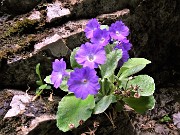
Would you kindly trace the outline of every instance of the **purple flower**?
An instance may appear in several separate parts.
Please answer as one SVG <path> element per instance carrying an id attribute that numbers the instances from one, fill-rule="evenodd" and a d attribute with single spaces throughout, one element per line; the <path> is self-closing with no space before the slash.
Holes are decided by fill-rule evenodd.
<path id="1" fill-rule="evenodd" d="M 91 95 L 95 95 L 97 94 L 99 89 L 100 89 L 100 85 L 98 81 L 99 78 L 98 77 L 96 74 L 96 71 L 93 69 L 88 68 L 90 67 L 86 67 L 79 69 L 80 68 L 75 68 L 73 72 L 71 72 L 70 77 L 67 83 L 68 85 L 68 87 L 69 91 L 74 93 L 77 98 L 86 99 L 89 94 Z"/>
<path id="2" fill-rule="evenodd" d="M 128 42 L 124 43 L 125 42 L 121 42 L 119 43 L 113 48 L 118 49 L 122 49 L 122 58 L 119 60 L 118 65 L 120 68 L 123 64 L 123 63 L 128 61 L 129 57 L 128 51 L 130 50 L 132 45 Z"/>
<path id="3" fill-rule="evenodd" d="M 60 61 L 58 59 L 54 59 L 56 60 L 53 62 L 53 70 L 51 74 L 51 78 L 50 78 L 52 83 L 53 83 L 55 88 L 58 88 L 62 82 L 63 77 L 68 76 L 68 72 L 67 74 L 65 70 L 66 70 L 66 65 L 65 60 L 64 62 L 62 58 Z"/>
<path id="4" fill-rule="evenodd" d="M 119 49 L 123 49 L 122 48 L 127 51 L 129 51 L 131 49 L 132 45 L 129 41 L 130 40 L 123 40 L 123 42 L 119 42 L 117 46 L 117 49 L 119 45 Z"/>
<path id="5" fill-rule="evenodd" d="M 99 64 L 104 64 L 106 60 L 106 53 L 104 49 L 104 48 L 97 46 L 99 45 L 89 43 L 89 42 L 84 43 L 86 44 L 82 44 L 80 48 L 77 52 L 75 56 L 75 58 L 77 62 L 78 63 L 84 67 L 89 66 L 87 67 L 93 68 L 97 68 Z"/>
<path id="6" fill-rule="evenodd" d="M 109 43 L 110 35 L 109 37 L 109 32 L 105 29 L 102 30 L 99 28 L 95 30 L 93 34 L 93 37 L 91 38 L 91 42 L 95 44 L 97 44 L 101 46 L 105 46 Z"/>
<path id="7" fill-rule="evenodd" d="M 110 28 L 109 29 L 110 35 L 113 39 L 121 41 L 125 39 L 127 38 L 125 37 L 129 35 L 129 28 L 126 26 L 125 25 L 122 21 L 116 21 L 115 23 L 111 24 Z"/>
<path id="8" fill-rule="evenodd" d="M 122 51 L 122 58 L 119 60 L 118 65 L 120 67 L 125 63 L 123 62 L 127 62 L 129 58 L 129 56 L 128 51 Z"/>
<path id="9" fill-rule="evenodd" d="M 90 19 L 92 20 L 88 20 L 90 21 L 88 22 L 84 31 L 87 38 L 92 38 L 93 36 L 93 32 L 98 28 L 100 28 L 100 24 L 98 23 L 97 19 Z"/>

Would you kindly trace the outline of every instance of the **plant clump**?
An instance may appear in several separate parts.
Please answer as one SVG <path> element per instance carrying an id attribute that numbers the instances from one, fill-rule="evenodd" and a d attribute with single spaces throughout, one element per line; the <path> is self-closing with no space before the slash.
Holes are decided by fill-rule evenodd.
<path id="1" fill-rule="evenodd" d="M 154 79 L 147 75 L 134 75 L 146 67 L 146 65 L 151 63 L 150 61 L 143 58 L 129 58 L 129 51 L 132 47 L 132 45 L 128 39 L 129 32 L 129 28 L 121 21 L 117 21 L 109 26 L 107 25 L 100 25 L 96 19 L 91 19 L 86 26 L 85 31 L 86 36 L 89 41 L 79 47 L 75 48 L 72 52 L 70 57 L 70 61 L 72 69 L 66 69 L 66 63 L 63 58 L 55 60 L 52 65 L 53 72 L 43 80 L 38 81 L 37 84 L 40 85 L 37 91 L 37 96 L 39 96 L 43 90 L 50 88 L 50 85 L 53 85 L 56 89 L 59 88 L 63 91 L 67 92 L 67 96 L 66 94 L 59 103 L 57 114 L 57 126 L 61 131 L 66 132 L 75 128 L 82 124 L 78 121 L 86 121 L 93 114 L 99 114 L 105 112 L 109 108 L 117 112 L 122 109 L 124 105 L 131 107 L 135 111 L 141 114 L 148 110 L 154 109 L 155 101 L 153 94 L 155 90 L 155 86 Z M 118 70 L 118 73 L 114 72 Z M 112 119 L 111 121 L 112 125 L 113 123 Z"/>

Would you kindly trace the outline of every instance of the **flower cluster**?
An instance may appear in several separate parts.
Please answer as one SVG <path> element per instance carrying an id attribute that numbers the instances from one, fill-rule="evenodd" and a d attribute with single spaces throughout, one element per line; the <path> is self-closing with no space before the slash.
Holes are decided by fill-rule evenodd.
<path id="1" fill-rule="evenodd" d="M 90 47 L 92 51 L 93 50 L 98 47 L 95 46 L 101 47 L 100 48 L 104 50 L 103 46 L 104 47 L 109 44 L 114 43 L 116 43 L 116 47 L 115 45 L 114 49 L 121 49 L 122 51 L 122 57 L 120 61 L 119 62 L 118 66 L 122 66 L 124 62 L 125 62 L 129 59 L 129 55 L 128 52 L 131 48 L 132 45 L 130 44 L 128 39 L 127 38 L 128 34 L 129 36 L 129 28 L 121 21 L 117 21 L 114 23 L 112 23 L 110 27 L 102 28 L 96 19 L 91 19 L 86 26 L 85 30 L 85 34 L 88 39 L 90 39 L 91 43 L 85 43 L 87 44 L 94 44 Z M 104 62 L 105 57 L 103 55 L 99 56 L 92 55 L 91 51 L 89 51 L 85 53 L 87 54 L 85 55 L 90 55 L 91 57 L 95 56 L 96 58 L 101 57 L 103 60 L 98 64 L 103 64 Z M 76 59 L 77 61 L 84 58 L 82 58 L 84 54 L 82 53 L 81 55 L 77 54 L 76 57 Z M 81 62 L 77 62 L 81 65 L 86 66 L 86 64 Z M 81 50 L 84 50 L 83 47 L 81 47 Z M 88 59 L 88 57 L 85 58 Z M 95 68 L 98 66 L 94 67 Z M 91 45 L 87 45 L 89 46 Z"/>
<path id="2" fill-rule="evenodd" d="M 117 21 L 114 23 L 109 27 L 108 26 L 103 28 L 96 19 L 91 19 L 86 26 L 85 30 L 85 34 L 89 41 L 84 44 L 82 44 L 75 54 L 75 59 L 78 64 L 82 66 L 82 68 L 75 68 L 70 74 L 68 78 L 69 78 L 67 82 L 68 88 L 69 91 L 74 93 L 77 98 L 86 99 L 86 98 L 89 94 L 91 95 L 95 95 L 97 94 L 99 89 L 100 89 L 100 85 L 98 81 L 99 79 L 97 75 L 96 74 L 95 68 L 98 68 L 99 65 L 101 65 L 105 64 L 107 59 L 106 56 L 106 52 L 105 47 L 108 45 L 112 45 L 117 44 L 112 48 L 117 49 L 121 49 L 122 51 L 122 57 L 119 62 L 119 66 L 123 66 L 121 65 L 128 60 L 129 56 L 128 52 L 131 48 L 132 45 L 128 42 L 130 41 L 126 39 L 129 34 L 129 30 L 127 26 L 121 21 Z M 66 71 L 66 63 L 65 63 L 62 58 L 59 62 L 59 60 L 55 60 L 55 62 L 53 62 L 53 70 L 51 76 L 51 81 L 54 85 L 55 88 L 58 88 L 61 84 L 64 77 L 68 76 L 68 75 Z"/>

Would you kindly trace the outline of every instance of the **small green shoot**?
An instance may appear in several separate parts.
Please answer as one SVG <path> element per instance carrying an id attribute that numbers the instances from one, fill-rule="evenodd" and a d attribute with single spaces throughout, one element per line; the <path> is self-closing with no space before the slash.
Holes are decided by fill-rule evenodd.
<path id="1" fill-rule="evenodd" d="M 36 81 L 36 84 L 39 86 L 36 90 L 36 95 L 33 99 L 33 101 L 37 99 L 35 98 L 37 98 L 42 94 L 43 90 L 51 90 L 52 92 L 52 89 L 50 85 L 47 84 L 51 84 L 50 80 L 50 76 L 46 76 L 46 77 L 43 82 L 40 71 L 40 64 L 39 62 L 36 66 L 36 74 L 38 75 L 39 79 L 40 80 Z M 44 82 L 45 80 L 45 84 Z"/>
<path id="2" fill-rule="evenodd" d="M 167 123 L 171 121 L 171 118 L 167 115 L 163 116 L 159 121 L 161 123 Z"/>

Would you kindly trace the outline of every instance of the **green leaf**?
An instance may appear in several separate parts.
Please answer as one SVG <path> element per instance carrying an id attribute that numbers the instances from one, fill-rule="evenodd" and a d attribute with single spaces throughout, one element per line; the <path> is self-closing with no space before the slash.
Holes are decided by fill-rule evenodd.
<path id="1" fill-rule="evenodd" d="M 39 62 L 36 66 L 36 73 L 39 77 L 40 75 L 40 64 Z"/>
<path id="2" fill-rule="evenodd" d="M 139 90 L 138 91 L 141 96 L 149 96 L 153 94 L 155 90 L 155 86 L 154 79 L 151 77 L 147 75 L 137 75 L 139 76 L 135 76 L 134 79 L 130 80 L 129 81 L 127 85 L 127 87 L 130 87 L 131 85 L 133 86 L 137 86 L 135 85 L 139 86 Z"/>
<path id="3" fill-rule="evenodd" d="M 46 77 L 44 80 L 47 84 L 54 84 L 52 83 L 50 77 L 51 79 L 51 75 L 47 76 Z"/>
<path id="4" fill-rule="evenodd" d="M 103 30 L 104 29 L 108 30 L 109 28 L 109 26 L 107 25 L 100 25 L 100 29 Z"/>
<path id="5" fill-rule="evenodd" d="M 137 65 L 139 66 L 135 66 L 132 68 L 128 69 L 123 72 L 119 78 L 120 80 L 127 77 L 132 75 L 138 72 L 143 69 L 146 65 Z"/>
<path id="6" fill-rule="evenodd" d="M 39 95 L 44 91 L 42 89 L 38 89 L 37 87 L 36 91 L 36 95 L 40 96 Z"/>
<path id="7" fill-rule="evenodd" d="M 112 90 L 114 89 L 112 89 L 114 84 L 111 82 L 109 81 L 111 80 L 109 80 L 105 78 L 106 79 L 103 79 L 99 81 L 100 83 L 100 85 L 101 87 L 99 92 L 104 95 L 108 95 L 112 93 L 111 89 Z"/>
<path id="8" fill-rule="evenodd" d="M 38 76 L 40 80 L 38 81 L 36 81 L 37 86 L 38 85 L 42 85 L 43 83 L 40 73 L 40 64 L 39 62 L 36 66 L 36 73 Z"/>
<path id="9" fill-rule="evenodd" d="M 77 67 L 79 68 L 83 67 L 77 63 L 75 59 L 76 52 L 79 50 L 79 47 L 78 47 L 74 49 L 71 54 L 70 59 L 71 66 L 73 69 Z"/>
<path id="10" fill-rule="evenodd" d="M 115 105 L 115 111 L 120 112 L 123 110 L 124 102 L 121 100 L 117 101 L 117 103 Z"/>
<path id="11" fill-rule="evenodd" d="M 120 79 L 127 77 L 136 73 L 142 70 L 147 64 L 151 63 L 150 61 L 143 58 L 132 58 L 128 60 L 128 61 L 124 63 L 122 67 L 121 66 L 120 70 L 118 74 L 120 75 Z"/>
<path id="12" fill-rule="evenodd" d="M 139 98 L 130 97 L 128 98 L 123 98 L 123 101 L 127 104 L 137 112 L 142 114 L 143 113 L 148 110 L 150 110 L 154 108 L 155 104 L 155 100 L 153 96 L 143 97 L 143 96 Z"/>
<path id="13" fill-rule="evenodd" d="M 70 73 L 74 70 L 71 69 L 66 69 L 66 72 Z"/>
<path id="14" fill-rule="evenodd" d="M 47 86 L 47 84 L 42 84 L 44 85 L 41 85 L 38 89 L 42 90 L 46 88 Z"/>
<path id="15" fill-rule="evenodd" d="M 95 102 L 99 102 L 104 96 L 103 94 L 99 92 L 95 97 Z"/>
<path id="16" fill-rule="evenodd" d="M 64 132 L 65 132 L 72 129 L 69 126 L 69 124 L 74 125 L 75 128 L 79 126 L 79 122 L 82 120 L 85 121 L 91 116 L 93 109 L 95 106 L 94 96 L 89 95 L 85 100 L 80 99 L 75 97 L 73 94 L 69 94 L 69 95 L 63 97 L 63 98 L 59 103 L 57 114 L 57 127 Z"/>
<path id="17" fill-rule="evenodd" d="M 108 54 L 113 51 L 114 47 L 116 44 L 115 43 L 113 44 L 109 44 L 105 46 L 106 55 L 107 54 Z"/>
<path id="18" fill-rule="evenodd" d="M 98 114 L 102 113 L 108 108 L 110 104 L 116 102 L 116 97 L 115 96 L 111 94 L 112 95 L 105 96 L 97 103 L 94 109 L 94 113 L 93 111 L 94 114 Z"/>
<path id="19" fill-rule="evenodd" d="M 160 120 L 159 119 L 160 123 L 164 123 L 172 121 L 171 120 L 171 118 L 167 115 L 163 116 Z"/>
<path id="20" fill-rule="evenodd" d="M 68 78 L 64 78 L 62 81 L 61 86 L 60 84 L 60 89 L 66 92 L 68 92 L 68 85 L 67 84 Z"/>
<path id="21" fill-rule="evenodd" d="M 108 54 L 107 55 L 107 59 L 105 64 L 100 66 L 101 72 L 102 77 L 105 78 L 109 78 L 113 73 L 114 75 L 114 72 L 117 66 L 119 60 L 121 59 L 122 55 L 122 51 L 117 49 L 118 50 L 114 50 Z"/>
<path id="22" fill-rule="evenodd" d="M 49 86 L 48 84 L 45 89 L 50 90 L 51 88 L 50 84 Z"/>
<path id="23" fill-rule="evenodd" d="M 43 85 L 42 81 L 38 80 L 37 82 L 36 80 L 36 84 L 40 86 Z"/>

